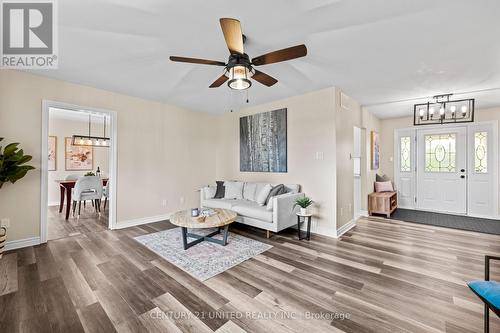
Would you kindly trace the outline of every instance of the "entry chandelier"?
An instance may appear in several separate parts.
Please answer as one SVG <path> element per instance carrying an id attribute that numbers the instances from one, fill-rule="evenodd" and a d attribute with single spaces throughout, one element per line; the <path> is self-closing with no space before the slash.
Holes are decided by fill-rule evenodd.
<path id="1" fill-rule="evenodd" d="M 414 125 L 425 125 L 438 124 L 453 123 L 474 122 L 474 111 L 475 99 L 450 100 L 450 98 L 453 94 L 434 95 L 434 101 L 421 104 L 414 104 Z"/>
<path id="2" fill-rule="evenodd" d="M 106 147 L 110 147 L 110 138 L 106 136 L 106 116 L 103 117 L 103 136 L 91 136 L 91 114 L 89 114 L 88 135 L 72 135 L 72 145 L 79 146 L 87 146 Z"/>

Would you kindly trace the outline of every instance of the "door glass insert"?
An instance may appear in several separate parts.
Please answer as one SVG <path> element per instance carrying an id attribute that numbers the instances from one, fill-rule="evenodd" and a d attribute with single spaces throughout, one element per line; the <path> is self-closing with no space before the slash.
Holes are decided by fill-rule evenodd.
<path id="1" fill-rule="evenodd" d="M 474 135 L 474 171 L 477 173 L 487 173 L 487 132 L 476 132 Z"/>
<path id="2" fill-rule="evenodd" d="M 409 136 L 405 136 L 400 138 L 400 171 L 403 172 L 411 172 L 411 137 Z"/>
<path id="3" fill-rule="evenodd" d="M 456 166 L 456 134 L 452 133 L 448 133 L 446 134 L 441 134 L 425 135 L 425 172 L 455 172 Z"/>

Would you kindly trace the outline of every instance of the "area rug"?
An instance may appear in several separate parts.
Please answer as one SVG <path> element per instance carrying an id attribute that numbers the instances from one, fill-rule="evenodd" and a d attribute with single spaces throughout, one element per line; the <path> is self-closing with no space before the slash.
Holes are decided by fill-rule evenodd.
<path id="1" fill-rule="evenodd" d="M 185 250 L 183 249 L 181 231 L 180 227 L 135 237 L 135 240 L 142 244 L 165 259 L 188 273 L 199 280 L 204 281 L 235 266 L 244 261 L 272 248 L 272 246 L 234 233 L 229 232 L 227 245 L 225 246 L 204 241 Z M 204 229 L 202 230 L 191 230 L 189 231 L 200 235 L 205 235 L 217 229 Z M 222 233 L 213 237 L 221 239 Z M 195 240 L 188 237 L 188 241 Z"/>
<path id="2" fill-rule="evenodd" d="M 462 216 L 439 213 L 405 209 L 398 208 L 391 216 L 391 219 L 394 219 L 409 222 L 431 225 L 456 229 L 472 231 L 484 233 L 500 235 L 500 220 L 486 219 L 466 216 Z"/>

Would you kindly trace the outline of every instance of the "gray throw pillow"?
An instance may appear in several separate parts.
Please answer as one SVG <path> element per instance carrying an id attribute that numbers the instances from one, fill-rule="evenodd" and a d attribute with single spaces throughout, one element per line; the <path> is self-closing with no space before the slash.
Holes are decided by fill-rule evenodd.
<path id="1" fill-rule="evenodd" d="M 224 198 L 225 194 L 225 192 L 224 181 L 216 181 L 217 187 L 216 192 L 214 198 L 216 199 L 220 199 Z"/>
<path id="2" fill-rule="evenodd" d="M 279 185 L 274 186 L 269 193 L 265 202 L 265 204 L 266 206 L 272 196 L 273 197 L 282 194 L 286 192 L 285 188 L 283 184 L 279 184 Z"/>
<path id="3" fill-rule="evenodd" d="M 376 182 L 384 182 L 391 181 L 391 179 L 385 174 L 382 175 L 376 174 Z"/>

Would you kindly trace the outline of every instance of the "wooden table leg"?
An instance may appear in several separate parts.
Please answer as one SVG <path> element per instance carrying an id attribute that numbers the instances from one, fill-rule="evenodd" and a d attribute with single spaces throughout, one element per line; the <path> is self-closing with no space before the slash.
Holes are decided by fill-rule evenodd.
<path id="1" fill-rule="evenodd" d="M 66 215 L 65 219 L 68 220 L 69 218 L 71 207 L 71 188 L 67 187 L 66 188 L 66 200 L 67 198 L 66 207 Z"/>
<path id="2" fill-rule="evenodd" d="M 65 187 L 64 187 L 60 185 L 60 202 L 59 213 L 63 213 L 62 212 L 64 204 L 65 192 Z"/>

